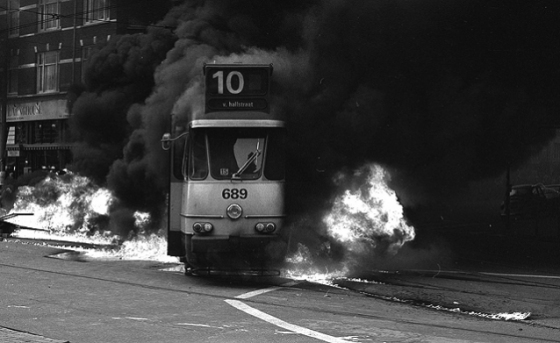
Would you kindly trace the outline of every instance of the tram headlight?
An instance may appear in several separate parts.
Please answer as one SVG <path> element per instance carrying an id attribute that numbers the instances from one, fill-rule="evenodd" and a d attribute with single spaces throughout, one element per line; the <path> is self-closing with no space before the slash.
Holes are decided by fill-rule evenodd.
<path id="1" fill-rule="evenodd" d="M 265 228 L 265 224 L 263 223 L 257 223 L 255 226 L 255 230 L 260 233 L 263 233 Z"/>
<path id="2" fill-rule="evenodd" d="M 213 229 L 213 225 L 210 223 L 200 223 L 198 222 L 193 224 L 193 231 L 196 233 L 203 234 L 211 232 Z"/>
<path id="3" fill-rule="evenodd" d="M 236 204 L 232 204 L 227 208 L 226 212 L 229 218 L 233 219 L 234 220 L 239 219 L 242 215 L 243 211 L 240 205 Z"/>
<path id="4" fill-rule="evenodd" d="M 267 234 L 273 233 L 276 229 L 276 225 L 273 223 L 257 223 L 255 226 L 255 230 L 260 233 Z"/>
<path id="5" fill-rule="evenodd" d="M 265 228 L 265 232 L 267 233 L 271 233 L 275 231 L 276 227 L 277 226 L 273 223 L 267 223 Z"/>
<path id="6" fill-rule="evenodd" d="M 204 223 L 203 228 L 204 232 L 207 233 L 212 231 L 213 229 L 213 225 L 210 223 Z"/>

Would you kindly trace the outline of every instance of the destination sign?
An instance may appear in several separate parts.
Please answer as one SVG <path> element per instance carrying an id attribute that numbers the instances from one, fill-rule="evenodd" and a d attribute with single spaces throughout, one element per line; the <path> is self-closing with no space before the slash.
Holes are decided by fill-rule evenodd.
<path id="1" fill-rule="evenodd" d="M 207 103 L 208 108 L 215 110 L 265 110 L 267 107 L 267 101 L 264 99 L 254 98 L 256 99 L 234 99 L 210 99 Z"/>
<path id="2" fill-rule="evenodd" d="M 272 65 L 244 65 L 240 64 L 228 65 L 217 65 L 209 64 L 204 66 L 205 78 L 206 112 L 228 110 L 228 111 L 239 110 L 268 111 L 268 98 L 270 79 L 272 69 Z"/>

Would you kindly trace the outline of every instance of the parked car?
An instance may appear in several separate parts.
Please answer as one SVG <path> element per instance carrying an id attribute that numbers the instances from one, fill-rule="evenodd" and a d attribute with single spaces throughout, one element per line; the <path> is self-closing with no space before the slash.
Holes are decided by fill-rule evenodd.
<path id="1" fill-rule="evenodd" d="M 544 186 L 548 189 L 550 189 L 554 190 L 560 194 L 560 184 L 552 184 L 548 185 L 546 185 Z"/>
<path id="2" fill-rule="evenodd" d="M 510 216 L 519 219 L 531 219 L 544 216 L 558 215 L 560 211 L 560 191 L 553 187 L 545 186 L 542 184 L 523 184 L 521 185 L 513 185 L 509 194 L 510 198 L 510 207 L 509 212 Z M 506 199 L 501 206 L 501 216 L 504 217 L 507 215 L 506 210 Z"/>

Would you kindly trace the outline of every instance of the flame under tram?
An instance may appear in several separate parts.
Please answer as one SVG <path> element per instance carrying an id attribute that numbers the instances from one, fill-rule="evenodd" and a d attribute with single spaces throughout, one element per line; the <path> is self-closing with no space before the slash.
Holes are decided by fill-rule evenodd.
<path id="1" fill-rule="evenodd" d="M 163 148 L 170 151 L 170 185 L 168 207 L 168 255 L 180 257 L 185 263 L 186 271 L 199 274 L 237 271 L 244 272 L 267 273 L 277 271 L 278 265 L 284 258 L 287 244 L 282 240 L 280 235 L 285 217 L 285 121 L 270 109 L 269 94 L 273 65 L 215 64 L 206 64 L 204 68 L 205 92 L 205 110 L 191 114 L 186 127 L 175 127 L 172 133 L 165 134 L 162 140 Z"/>

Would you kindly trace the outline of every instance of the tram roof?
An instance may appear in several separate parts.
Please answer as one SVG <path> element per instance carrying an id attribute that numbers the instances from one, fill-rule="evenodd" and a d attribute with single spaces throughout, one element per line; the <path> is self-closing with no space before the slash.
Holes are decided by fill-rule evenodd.
<path id="1" fill-rule="evenodd" d="M 280 128 L 285 127 L 285 122 L 280 120 L 268 119 L 200 119 L 196 120 L 193 120 L 190 124 L 192 128 L 200 128 L 223 127 L 255 127 Z"/>

